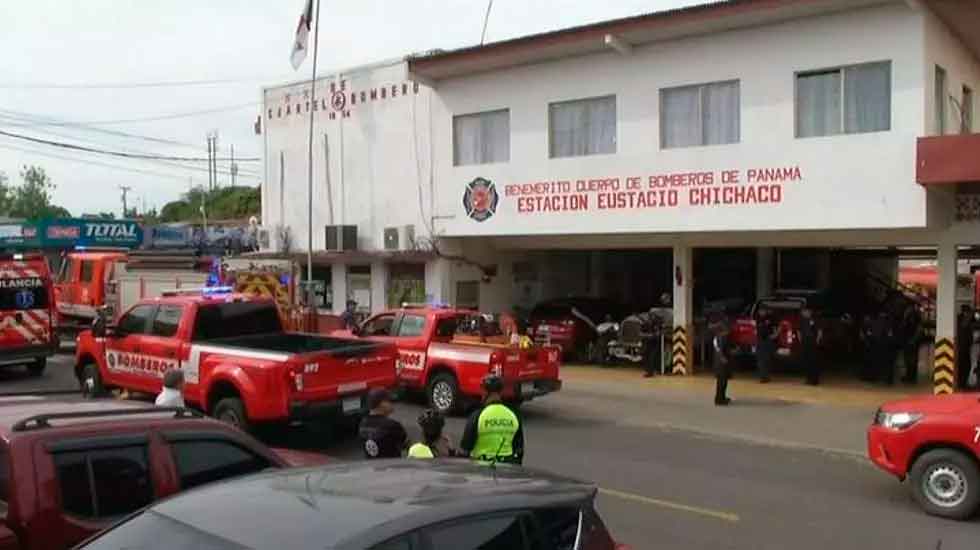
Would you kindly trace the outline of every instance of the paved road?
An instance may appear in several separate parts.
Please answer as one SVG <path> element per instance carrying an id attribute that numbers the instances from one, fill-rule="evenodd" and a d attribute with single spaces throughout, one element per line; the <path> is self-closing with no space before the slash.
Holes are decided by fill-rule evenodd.
<path id="1" fill-rule="evenodd" d="M 526 405 L 525 424 L 528 437 L 528 465 L 594 481 L 603 489 L 599 510 L 616 536 L 636 548 L 735 549 L 870 549 L 975 550 L 980 539 L 980 521 L 957 523 L 924 516 L 909 499 L 907 488 L 855 456 L 748 442 L 733 438 L 619 421 L 615 413 L 623 406 L 610 396 L 603 410 L 595 410 L 598 403 L 570 392 Z M 0 383 L 6 391 L 39 387 L 53 389 L 73 386 L 67 356 L 57 359 L 42 379 L 32 379 L 16 370 L 0 371 Z M 321 449 L 340 458 L 356 459 L 361 455 L 354 441 L 319 442 L 300 429 L 277 436 L 271 443 Z M 416 403 L 400 403 L 396 415 L 409 429 L 410 436 L 418 436 L 414 418 L 422 408 Z M 452 419 L 448 431 L 457 437 L 462 432 L 462 419 Z M 771 414 L 783 414 L 775 404 Z"/>

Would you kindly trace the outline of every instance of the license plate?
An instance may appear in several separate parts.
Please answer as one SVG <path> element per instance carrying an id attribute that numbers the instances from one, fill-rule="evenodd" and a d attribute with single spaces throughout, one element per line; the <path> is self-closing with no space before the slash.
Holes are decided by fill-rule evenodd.
<path id="1" fill-rule="evenodd" d="M 532 382 L 526 382 L 521 385 L 521 391 L 522 395 L 534 394 L 535 390 L 535 384 Z"/>
<path id="2" fill-rule="evenodd" d="M 342 404 L 342 409 L 344 413 L 354 412 L 361 409 L 361 397 L 352 397 L 343 399 Z"/>
<path id="3" fill-rule="evenodd" d="M 781 348 L 777 349 L 777 354 L 781 356 L 789 356 L 790 354 L 790 349 L 786 348 Z"/>

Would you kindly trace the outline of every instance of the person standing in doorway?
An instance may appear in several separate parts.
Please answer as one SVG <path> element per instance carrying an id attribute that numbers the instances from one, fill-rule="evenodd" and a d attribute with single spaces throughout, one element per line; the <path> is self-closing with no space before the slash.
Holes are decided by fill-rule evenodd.
<path id="1" fill-rule="evenodd" d="M 894 384 L 894 364 L 892 360 L 892 352 L 894 336 L 891 321 L 886 311 L 880 311 L 872 324 L 871 336 L 874 371 L 877 379 L 887 384 Z"/>
<path id="2" fill-rule="evenodd" d="M 813 317 L 812 312 L 809 308 L 803 308 L 801 312 L 800 331 L 800 337 L 801 349 L 800 353 L 801 363 L 806 376 L 806 384 L 811 385 L 819 385 L 821 373 L 821 367 L 817 355 L 817 348 L 822 338 L 822 333 Z"/>
<path id="3" fill-rule="evenodd" d="M 905 373 L 902 379 L 904 383 L 913 385 L 917 383 L 918 379 L 918 371 L 919 349 L 921 341 L 922 323 L 922 317 L 917 304 L 910 302 L 905 309 L 903 317 L 902 336 L 903 358 Z"/>
<path id="4" fill-rule="evenodd" d="M 760 383 L 769 383 L 771 376 L 771 368 L 775 353 L 776 345 L 776 329 L 774 320 L 771 312 L 765 308 L 760 308 L 757 323 L 757 345 L 756 349 L 758 370 L 759 370 Z"/>
<path id="5" fill-rule="evenodd" d="M 713 328 L 714 335 L 712 340 L 713 354 L 713 364 L 716 380 L 716 391 L 714 400 L 715 406 L 726 406 L 730 404 L 731 400 L 727 395 L 727 389 L 728 383 L 732 370 L 728 328 L 725 322 L 719 320 Z"/>

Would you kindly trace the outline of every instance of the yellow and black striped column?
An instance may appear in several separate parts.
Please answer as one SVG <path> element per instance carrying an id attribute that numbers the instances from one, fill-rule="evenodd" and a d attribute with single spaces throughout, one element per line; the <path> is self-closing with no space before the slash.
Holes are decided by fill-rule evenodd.
<path id="1" fill-rule="evenodd" d="M 933 377 L 934 394 L 950 394 L 955 391 L 956 381 L 956 363 L 954 342 L 948 338 L 937 338 L 935 347 Z"/>
<path id="2" fill-rule="evenodd" d="M 685 375 L 689 373 L 690 359 L 690 351 L 687 330 L 685 326 L 678 326 L 673 329 L 672 348 L 672 374 L 679 375 Z"/>

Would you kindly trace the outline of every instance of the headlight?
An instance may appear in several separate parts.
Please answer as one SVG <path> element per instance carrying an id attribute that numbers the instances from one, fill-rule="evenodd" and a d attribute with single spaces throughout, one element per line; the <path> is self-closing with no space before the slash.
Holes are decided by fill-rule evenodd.
<path id="1" fill-rule="evenodd" d="M 923 414 L 917 413 L 903 412 L 891 413 L 880 411 L 876 414 L 875 423 L 889 429 L 900 430 L 908 428 L 923 418 Z"/>

